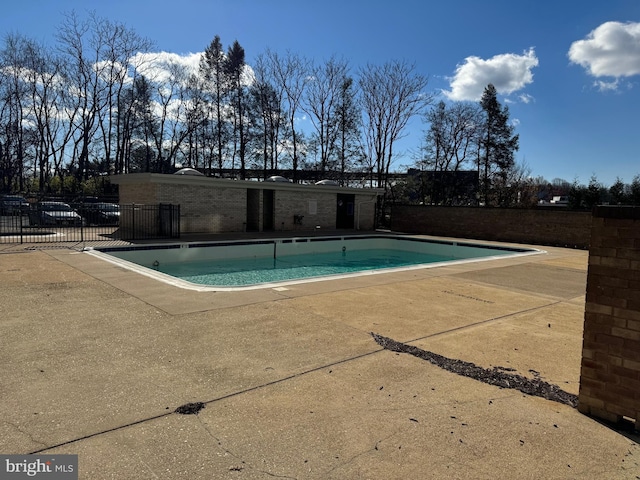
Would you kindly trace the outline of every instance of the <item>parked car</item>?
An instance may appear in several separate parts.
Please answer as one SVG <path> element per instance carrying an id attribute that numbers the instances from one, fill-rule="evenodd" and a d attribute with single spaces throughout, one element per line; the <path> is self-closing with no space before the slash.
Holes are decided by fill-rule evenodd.
<path id="1" fill-rule="evenodd" d="M 75 226 L 79 226 L 83 225 L 83 220 L 82 216 L 72 209 L 70 205 L 62 202 L 45 201 L 38 203 L 30 213 L 30 224 L 35 225 Z"/>
<path id="2" fill-rule="evenodd" d="M 98 197 L 92 196 L 80 196 L 73 200 L 72 204 L 92 203 L 100 203 L 100 201 Z"/>
<path id="3" fill-rule="evenodd" d="M 101 202 L 99 203 L 86 203 L 78 206 L 78 212 L 85 220 L 88 225 L 119 225 L 120 209 L 118 204 Z"/>
<path id="4" fill-rule="evenodd" d="M 0 199 L 0 211 L 2 215 L 13 215 L 19 213 L 27 213 L 29 209 L 29 204 L 24 197 L 17 195 L 3 195 Z"/>

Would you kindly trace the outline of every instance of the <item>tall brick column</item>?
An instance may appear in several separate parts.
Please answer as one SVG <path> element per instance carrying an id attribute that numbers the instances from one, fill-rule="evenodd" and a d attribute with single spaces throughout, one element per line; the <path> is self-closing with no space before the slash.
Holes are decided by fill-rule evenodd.
<path id="1" fill-rule="evenodd" d="M 584 413 L 607 421 L 618 422 L 625 418 L 635 421 L 636 428 L 640 428 L 640 207 L 601 206 L 594 208 L 590 245 L 580 385 L 578 409 Z"/>

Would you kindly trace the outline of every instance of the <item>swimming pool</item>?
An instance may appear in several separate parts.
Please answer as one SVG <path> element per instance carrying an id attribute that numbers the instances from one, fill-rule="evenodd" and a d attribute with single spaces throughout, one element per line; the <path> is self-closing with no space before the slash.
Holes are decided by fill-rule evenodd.
<path id="1" fill-rule="evenodd" d="M 238 290 L 281 287 L 298 283 L 432 267 L 464 262 L 472 262 L 514 256 L 529 255 L 543 252 L 537 249 L 488 245 L 466 242 L 445 241 L 398 235 L 359 235 L 228 241 L 224 242 L 186 243 L 94 248 L 86 252 L 136 272 L 179 287 L 203 291 Z"/>

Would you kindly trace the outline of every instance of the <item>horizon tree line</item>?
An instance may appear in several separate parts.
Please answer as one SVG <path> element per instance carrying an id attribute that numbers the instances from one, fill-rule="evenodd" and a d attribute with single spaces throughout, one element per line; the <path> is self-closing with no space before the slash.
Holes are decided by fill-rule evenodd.
<path id="1" fill-rule="evenodd" d="M 181 167 L 192 167 L 214 177 L 227 173 L 244 180 L 248 171 L 260 171 L 263 178 L 289 170 L 294 182 L 300 181 L 300 171 L 315 171 L 319 179 L 328 178 L 347 185 L 347 173 L 361 172 L 368 185 L 389 190 L 397 145 L 412 118 L 418 117 L 430 126 L 423 138 L 424 146 L 414 164 L 417 168 L 437 172 L 478 171 L 479 197 L 485 205 L 513 205 L 527 170 L 514 162 L 519 138 L 509 120 L 508 108 L 500 105 L 494 85 L 488 85 L 480 102 L 435 102 L 436 95 L 426 91 L 428 79 L 405 61 L 392 60 L 380 65 L 368 64 L 353 71 L 347 60 L 334 56 L 322 61 L 312 61 L 296 53 L 267 51 L 258 54 L 252 66 L 246 63 L 245 50 L 236 39 L 226 50 L 217 34 L 201 55 L 197 69 L 190 69 L 175 56 L 148 54 L 154 43 L 124 25 L 89 14 L 85 19 L 72 12 L 65 16 L 57 32 L 53 49 L 19 34 L 8 34 L 0 46 L 0 192 L 75 193 L 104 184 L 108 175 L 141 172 L 171 173 Z M 452 186 L 433 184 L 421 186 L 423 200 L 429 203 L 456 203 Z M 310 126 L 302 130 L 299 119 L 306 115 Z"/>
<path id="2" fill-rule="evenodd" d="M 252 68 L 246 64 L 244 49 L 237 40 L 225 50 L 218 35 L 205 49 L 196 72 L 169 55 L 140 54 L 151 50 L 154 44 L 124 25 L 91 14 L 84 19 L 72 12 L 63 17 L 53 49 L 19 34 L 8 34 L 0 48 L 0 192 L 27 191 L 49 192 L 82 188 L 83 184 L 98 176 L 139 172 L 171 172 L 180 167 L 194 167 L 209 175 L 219 175 L 228 170 L 243 180 L 248 169 L 262 169 L 265 177 L 285 169 L 292 171 L 294 183 L 300 170 L 315 170 L 345 184 L 344 173 L 360 170 L 375 177 L 376 186 L 383 186 L 393 160 L 393 148 L 409 118 L 425 109 L 432 96 L 423 91 L 428 82 L 413 66 L 399 60 L 363 68 L 355 78 L 347 61 L 334 56 L 323 62 L 313 62 L 298 54 L 266 51 L 258 55 Z M 312 128 L 301 129 L 299 117 L 308 116 Z M 368 101 L 363 109 L 360 99 L 364 92 Z"/>

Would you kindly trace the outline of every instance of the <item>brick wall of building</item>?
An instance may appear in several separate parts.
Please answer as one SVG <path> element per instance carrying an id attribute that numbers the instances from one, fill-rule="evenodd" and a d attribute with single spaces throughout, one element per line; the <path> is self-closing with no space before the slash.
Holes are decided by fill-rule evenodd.
<path id="1" fill-rule="evenodd" d="M 603 206 L 594 208 L 588 273 L 582 361 L 578 410 L 582 412 L 608 421 L 619 422 L 625 417 L 636 421 L 636 428 L 640 428 L 640 207 L 611 207 Z"/>
<path id="2" fill-rule="evenodd" d="M 164 203 L 180 205 L 180 229 L 182 233 L 210 233 L 241 232 L 246 230 L 263 231 L 264 216 L 270 213 L 264 211 L 263 190 L 272 190 L 274 196 L 273 229 L 285 231 L 317 229 L 336 229 L 337 203 L 338 193 L 352 194 L 355 198 L 354 227 L 369 231 L 374 228 L 375 201 L 380 192 L 375 189 L 357 189 L 322 186 L 224 180 L 210 178 L 152 174 L 133 174 L 116 177 L 112 181 L 119 185 L 120 203 L 153 204 Z M 294 216 L 303 216 L 302 225 L 294 223 Z"/>
<path id="3" fill-rule="evenodd" d="M 539 209 L 516 209 L 426 206 L 393 206 L 391 213 L 391 229 L 395 231 L 441 236 L 521 243 L 558 246 L 574 248 L 587 248 L 589 244 L 591 221 L 591 212 L 578 212 L 555 208 Z"/>
<path id="4" fill-rule="evenodd" d="M 247 195 L 246 189 L 232 188 L 212 188 L 201 185 L 194 185 L 187 188 L 178 184 L 160 184 L 158 202 L 179 204 L 181 209 L 181 232 L 209 233 L 230 232 L 240 232 L 244 230 L 244 222 L 246 221 Z"/>
<path id="5" fill-rule="evenodd" d="M 137 209 L 131 209 L 127 208 L 121 210 L 119 221 L 119 225 L 120 235 L 124 238 L 135 238 L 140 235 L 144 236 L 152 234 L 158 230 L 157 219 Z M 156 201 L 158 190 L 157 185 L 153 184 L 141 184 L 134 187 L 122 189 L 119 193 L 119 203 L 125 205 L 137 204 L 140 205 L 153 205 L 159 203 Z"/>
<path id="6" fill-rule="evenodd" d="M 141 183 L 133 185 L 129 185 L 119 189 L 119 204 L 131 204 L 135 203 L 140 204 L 157 204 L 158 185 L 150 183 Z"/>
<path id="7" fill-rule="evenodd" d="M 334 229 L 336 222 L 337 196 L 335 192 L 329 192 L 325 193 L 316 191 L 308 193 L 303 193 L 299 191 L 276 191 L 275 196 L 275 207 L 276 215 L 274 220 L 276 229 L 291 230 L 298 228 L 302 228 L 306 229 L 318 227 L 325 229 Z M 303 215 L 302 225 L 294 225 L 294 215 Z"/>

